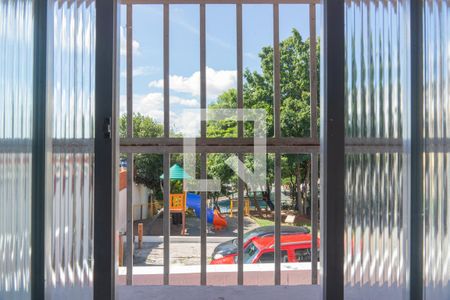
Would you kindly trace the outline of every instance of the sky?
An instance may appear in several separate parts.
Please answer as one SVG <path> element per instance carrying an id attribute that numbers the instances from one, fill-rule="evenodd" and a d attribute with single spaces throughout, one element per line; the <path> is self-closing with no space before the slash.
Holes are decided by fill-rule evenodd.
<path id="1" fill-rule="evenodd" d="M 198 114 L 185 110 L 200 108 L 200 60 L 199 5 L 170 5 L 169 29 L 170 89 L 170 125 L 173 130 L 186 136 L 197 136 L 199 127 Z M 133 111 L 149 116 L 162 124 L 163 116 L 163 5 L 133 5 Z M 221 93 L 231 88 L 236 88 L 236 26 L 235 5 L 206 5 L 206 71 L 207 101 L 212 104 Z M 243 59 L 244 69 L 260 71 L 259 53 L 262 47 L 273 45 L 273 16 L 272 5 L 243 5 Z M 309 6 L 300 5 L 280 5 L 280 40 L 289 37 L 294 27 L 299 31 L 303 39 L 309 38 Z M 126 6 L 121 6 L 120 45 L 121 113 L 126 113 Z M 320 20 L 320 10 L 316 20 Z"/>

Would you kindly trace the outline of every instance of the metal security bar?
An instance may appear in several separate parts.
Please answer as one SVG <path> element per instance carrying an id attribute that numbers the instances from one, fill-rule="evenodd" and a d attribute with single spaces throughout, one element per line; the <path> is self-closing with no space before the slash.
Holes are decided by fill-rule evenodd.
<path id="1" fill-rule="evenodd" d="M 275 153 L 275 266 L 274 281 L 277 286 L 281 283 L 281 256 L 280 245 L 281 211 L 281 155 L 286 154 L 311 154 L 311 200 L 312 232 L 313 238 L 311 283 L 318 284 L 318 248 L 317 242 L 319 222 L 318 201 L 318 156 L 320 148 L 317 126 L 317 84 L 316 23 L 316 5 L 321 2 L 314 0 L 231 0 L 227 1 L 217 0 L 180 1 L 164 0 L 124 0 L 121 4 L 126 4 L 127 14 L 127 122 L 127 136 L 120 140 L 120 153 L 128 153 L 128 167 L 132 170 L 134 161 L 131 157 L 133 153 L 158 153 L 164 155 L 163 166 L 164 174 L 169 174 L 170 153 L 183 153 L 183 138 L 170 137 L 169 68 L 169 9 L 172 4 L 199 4 L 200 26 L 200 104 L 202 109 L 206 109 L 206 5 L 215 4 L 234 4 L 236 8 L 237 103 L 239 109 L 244 108 L 243 95 L 243 25 L 242 16 L 243 4 L 273 4 L 274 90 L 273 106 L 274 110 L 274 137 L 267 137 L 267 153 Z M 133 94 L 132 57 L 133 24 L 132 9 L 135 4 L 163 4 L 163 15 L 164 115 L 164 136 L 160 138 L 139 138 L 133 137 L 132 121 L 133 117 L 132 92 Z M 311 103 L 310 137 L 283 137 L 281 133 L 280 111 L 281 105 L 280 71 L 279 4 L 309 4 L 310 47 L 310 99 Z M 251 153 L 254 149 L 254 142 L 252 138 L 244 137 L 244 121 L 237 121 L 238 131 L 238 138 L 206 138 L 206 121 L 200 121 L 200 137 L 196 139 L 196 149 L 200 156 L 201 179 L 206 179 L 206 157 L 208 153 L 237 153 L 241 161 L 246 153 Z M 163 217 L 164 247 L 164 285 L 169 284 L 170 265 L 169 252 L 170 241 L 169 184 L 168 176 L 164 176 L 164 213 Z M 244 201 L 243 189 L 244 185 L 240 178 L 238 184 L 238 269 L 237 284 L 242 285 L 244 281 L 243 254 Z M 201 192 L 201 265 L 200 284 L 205 285 L 207 281 L 206 224 L 206 192 Z M 134 221 L 128 219 L 127 240 L 128 257 L 132 258 L 133 240 L 132 225 Z M 131 285 L 133 281 L 132 259 L 128 259 L 127 268 L 127 284 Z M 359 144 L 356 140 L 353 147 L 351 140 L 348 144 L 357 151 L 370 148 L 366 142 Z M 384 141 L 373 140 L 374 144 L 380 144 L 380 148 L 386 144 L 392 145 L 392 141 Z M 132 192 L 128 192 L 127 204 L 132 203 Z M 132 212 L 128 212 L 128 218 L 132 218 Z M 129 180 L 132 176 L 132 172 L 128 172 Z"/>

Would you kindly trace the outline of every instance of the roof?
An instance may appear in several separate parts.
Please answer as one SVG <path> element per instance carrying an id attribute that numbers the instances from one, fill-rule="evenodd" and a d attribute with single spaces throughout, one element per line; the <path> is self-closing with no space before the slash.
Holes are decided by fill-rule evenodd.
<path id="1" fill-rule="evenodd" d="M 183 179 L 191 179 L 191 176 L 185 172 L 183 168 L 179 165 L 178 164 L 174 164 L 170 169 L 170 179 L 180 180 Z M 163 173 L 160 177 L 160 179 L 164 179 L 164 175 Z"/>
<path id="2" fill-rule="evenodd" d="M 281 245 L 286 244 L 300 244 L 305 243 L 310 244 L 312 239 L 310 234 L 289 234 L 287 235 L 281 235 L 281 242 L 280 240 Z M 264 249 L 271 247 L 274 247 L 274 241 L 275 237 L 273 236 L 265 236 L 267 237 L 262 237 L 254 239 L 253 242 L 256 247 L 261 250 Z"/>

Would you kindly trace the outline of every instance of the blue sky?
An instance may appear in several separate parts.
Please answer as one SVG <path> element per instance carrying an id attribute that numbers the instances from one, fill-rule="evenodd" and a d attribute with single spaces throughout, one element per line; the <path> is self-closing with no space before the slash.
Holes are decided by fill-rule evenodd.
<path id="1" fill-rule="evenodd" d="M 199 91 L 200 87 L 199 74 L 200 63 L 199 50 L 199 5 L 170 5 L 170 81 L 171 125 L 176 131 L 182 132 L 186 135 L 195 134 L 198 123 L 194 116 L 184 113 L 184 109 L 199 108 Z M 134 112 L 140 112 L 162 122 L 163 114 L 162 108 L 163 76 L 163 5 L 134 5 L 133 10 L 133 98 Z M 206 5 L 206 33 L 207 99 L 209 103 L 214 102 L 223 91 L 236 87 L 236 18 L 234 5 Z M 243 55 L 244 68 L 260 71 L 258 54 L 263 46 L 273 45 L 272 5 L 243 5 Z M 285 39 L 291 34 L 292 28 L 296 28 L 305 40 L 309 35 L 309 9 L 307 5 L 280 5 L 280 40 Z M 126 58 L 126 28 L 126 8 L 121 6 L 121 113 L 126 112 L 125 105 L 126 86 L 125 82 Z"/>

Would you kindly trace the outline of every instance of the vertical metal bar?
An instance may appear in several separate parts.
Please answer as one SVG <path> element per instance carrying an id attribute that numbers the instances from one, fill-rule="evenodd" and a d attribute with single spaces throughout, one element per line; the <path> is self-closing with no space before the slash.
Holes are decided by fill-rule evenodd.
<path id="1" fill-rule="evenodd" d="M 409 234 L 410 236 L 408 248 L 409 252 L 409 299 L 422 299 L 423 295 L 423 227 L 424 223 L 423 204 L 422 198 L 423 196 L 422 166 L 423 158 L 423 1 L 419 0 L 412 0 L 410 3 L 410 19 L 411 45 L 410 51 L 411 59 L 411 102 L 406 106 L 409 111 L 410 119 L 408 124 L 410 139 L 410 145 L 407 141 L 407 153 L 409 152 L 410 177 L 407 183 L 410 195 Z"/>
<path id="2" fill-rule="evenodd" d="M 205 4 L 200 4 L 200 103 L 202 114 L 204 113 L 204 109 L 206 109 L 206 27 Z M 201 138 L 204 139 L 206 138 L 206 121 L 204 117 L 201 117 Z"/>
<path id="3" fill-rule="evenodd" d="M 170 134 L 170 107 L 169 78 L 169 62 L 170 64 L 169 57 L 170 52 L 169 45 L 169 5 L 167 0 L 163 7 L 163 39 L 164 73 L 164 137 L 168 138 Z"/>
<path id="4" fill-rule="evenodd" d="M 116 71 L 117 55 L 116 31 L 117 21 L 117 1 L 103 0 L 96 0 L 96 12 L 95 93 L 95 173 L 94 212 L 94 270 L 93 299 L 115 299 L 115 265 L 114 216 L 115 190 L 117 190 L 117 176 L 115 167 L 118 161 L 117 152 L 117 126 L 118 114 L 116 96 L 117 98 L 117 84 L 118 80 Z"/>
<path id="5" fill-rule="evenodd" d="M 244 213 L 244 183 L 242 179 L 238 175 L 238 285 L 243 285 L 244 280 L 243 269 L 243 263 L 244 265 L 243 256 L 243 247 Z M 243 153 L 238 153 L 238 157 L 240 161 L 244 161 L 244 157 Z M 241 166 L 238 166 L 238 174 L 242 174 Z"/>
<path id="6" fill-rule="evenodd" d="M 310 132 L 313 139 L 318 139 L 317 128 L 317 73 L 317 69 L 316 36 L 316 4 L 309 4 L 309 11 L 310 41 L 310 102 L 311 115 L 310 124 L 311 130 Z"/>
<path id="7" fill-rule="evenodd" d="M 126 65 L 127 99 L 127 138 L 133 137 L 133 96 L 132 98 L 133 92 L 133 52 L 132 48 L 133 34 L 133 23 L 132 19 L 133 13 L 133 8 L 132 4 L 127 4 L 126 9 L 126 15 L 127 13 L 126 22 L 126 26 L 127 30 L 126 32 L 127 36 L 126 53 Z"/>
<path id="8" fill-rule="evenodd" d="M 344 44 L 345 40 L 344 31 L 344 0 L 324 0 L 323 4 L 324 14 L 324 36 L 323 40 L 324 58 L 324 95 L 321 107 L 322 132 L 321 137 L 323 141 L 321 148 L 321 200 L 321 241 L 322 245 L 321 258 L 322 266 L 321 271 L 322 299 L 333 299 L 338 300 L 344 298 L 343 280 L 345 196 L 344 186 L 345 168 L 344 145 L 345 136 L 344 125 L 344 65 L 345 59 Z"/>
<path id="9" fill-rule="evenodd" d="M 274 255 L 275 259 L 275 285 L 280 285 L 281 283 L 281 233 L 280 235 L 281 227 L 281 154 L 277 152 L 275 155 L 275 165 L 274 163 L 275 171 L 275 231 L 275 251 Z"/>
<path id="10" fill-rule="evenodd" d="M 126 228 L 127 236 L 127 246 L 126 279 L 126 285 L 133 285 L 133 264 L 134 242 L 134 231 L 133 224 L 134 219 L 133 212 L 133 192 L 132 194 L 133 186 L 133 167 L 134 162 L 133 157 L 133 153 L 128 153 L 127 158 L 127 214 L 127 230 Z"/>
<path id="11" fill-rule="evenodd" d="M 273 107 L 274 111 L 274 138 L 281 138 L 281 129 L 280 114 L 281 102 L 280 79 L 280 59 L 279 36 L 279 4 L 274 2 L 273 7 L 273 47 L 274 51 L 273 64 L 273 77 L 274 103 Z"/>
<path id="12" fill-rule="evenodd" d="M 200 78 L 200 98 L 201 112 L 203 115 L 206 109 L 206 16 L 205 5 L 203 2 L 200 6 Z M 206 202 L 207 192 L 201 192 L 201 241 L 201 285 L 206 285 L 206 265 L 207 257 L 206 222 L 207 224 L 206 215 Z M 203 152 L 201 155 L 201 179 L 207 179 L 206 168 L 206 164 L 207 154 Z M 201 138 L 202 140 L 206 139 L 206 120 L 204 114 L 201 119 Z"/>
<path id="13" fill-rule="evenodd" d="M 280 59 L 279 36 L 279 3 L 273 3 L 273 39 L 274 55 L 273 59 L 274 87 L 274 138 L 281 138 L 281 129 L 280 114 L 281 102 L 280 79 Z M 281 261 L 280 240 L 281 206 L 281 157 L 280 153 L 275 153 L 275 165 L 274 163 L 275 170 L 275 251 L 274 255 L 275 261 L 275 285 L 280 285 L 281 281 Z"/>
<path id="14" fill-rule="evenodd" d="M 201 285 L 206 285 L 207 277 L 206 270 L 207 272 L 207 238 L 206 234 L 207 224 L 206 206 L 207 196 L 207 192 L 203 191 L 201 193 Z M 201 179 L 207 179 L 207 171 L 206 167 L 207 159 L 207 153 L 201 153 Z"/>
<path id="15" fill-rule="evenodd" d="M 318 245 L 317 241 L 318 235 L 319 208 L 318 189 L 318 154 L 314 152 L 311 156 L 311 208 L 312 206 L 311 212 L 312 234 L 312 257 L 311 255 L 312 263 L 312 273 L 311 271 L 312 281 L 311 279 L 312 284 L 318 284 L 318 270 L 317 266 L 318 258 Z"/>
<path id="16" fill-rule="evenodd" d="M 164 187 L 163 196 L 164 203 L 163 222 L 164 248 L 164 274 L 163 279 L 164 285 L 169 285 L 170 257 L 170 213 L 169 209 L 170 177 L 170 153 L 164 153 L 163 164 L 164 177 L 163 182 Z M 167 0 L 163 7 L 163 34 L 164 42 L 163 40 L 164 63 L 164 137 L 168 138 L 170 134 L 170 121 L 169 76 L 169 5 Z"/>
<path id="17" fill-rule="evenodd" d="M 238 118 L 238 137 L 241 138 L 244 136 L 244 128 L 243 117 L 241 113 L 244 106 L 243 99 L 243 60 L 242 31 L 242 4 L 240 0 L 236 5 L 236 33 L 237 39 L 236 43 L 237 47 L 236 49 L 237 53 L 237 98 L 238 112 L 240 115 Z M 243 242 L 244 226 L 243 228 L 244 220 L 244 196 L 243 198 L 244 182 L 238 175 L 238 275 L 237 277 L 238 285 L 243 285 L 244 281 L 243 266 Z M 243 153 L 239 153 L 238 157 L 241 162 L 244 157 Z M 238 170 L 239 174 L 242 170 Z"/>
<path id="18" fill-rule="evenodd" d="M 126 32 L 127 36 L 126 53 L 126 67 L 127 101 L 127 137 L 129 138 L 133 137 L 133 105 L 132 101 L 133 89 L 133 52 L 132 48 L 133 32 L 132 28 L 133 28 L 132 22 L 133 8 L 132 4 L 127 4 L 126 9 Z M 127 251 L 126 274 L 126 285 L 133 285 L 133 259 L 134 245 L 133 218 L 133 197 L 132 193 L 133 185 L 133 154 L 128 152 L 127 161 L 127 236 Z"/>
<path id="19" fill-rule="evenodd" d="M 237 106 L 240 111 L 244 107 L 243 98 L 243 55 L 242 32 L 242 3 L 239 1 L 236 5 L 236 34 L 237 38 L 236 43 L 237 47 L 236 52 L 237 50 Z M 242 116 L 238 118 L 238 136 L 241 139 L 244 135 L 244 125 L 243 121 L 239 121 L 239 120 L 243 120 Z"/>
<path id="20" fill-rule="evenodd" d="M 163 158 L 163 172 L 164 176 L 163 183 L 163 199 L 164 203 L 163 220 L 164 249 L 164 280 L 163 278 L 164 285 L 169 285 L 170 258 L 170 248 L 169 250 L 170 242 L 170 213 L 169 209 L 170 209 L 169 203 L 170 183 L 170 153 L 166 152 Z"/>
<path id="21" fill-rule="evenodd" d="M 46 182 L 49 177 L 47 165 L 47 151 L 52 151 L 47 146 L 47 131 L 50 124 L 47 119 L 51 119 L 48 113 L 49 105 L 47 101 L 47 13 L 47 1 L 36 1 L 33 7 L 34 25 L 33 82 L 33 128 L 32 151 L 32 175 L 31 220 L 31 263 L 30 267 L 31 293 L 31 299 L 44 299 L 45 295 L 45 217 L 46 198 L 47 192 L 47 186 Z"/>

